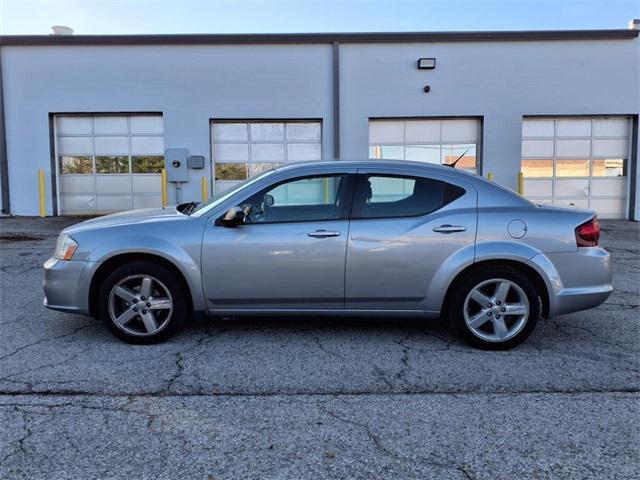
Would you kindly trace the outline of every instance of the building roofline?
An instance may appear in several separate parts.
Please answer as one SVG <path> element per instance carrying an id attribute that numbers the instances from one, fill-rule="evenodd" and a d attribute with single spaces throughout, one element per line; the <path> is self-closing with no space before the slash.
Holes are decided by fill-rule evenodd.
<path id="1" fill-rule="evenodd" d="M 640 35 L 640 29 L 609 29 L 607 30 L 551 30 L 529 31 L 490 31 L 428 32 L 310 33 L 262 34 L 164 34 L 142 35 L 10 35 L 0 36 L 0 45 L 21 46 L 62 45 L 66 46 L 79 45 L 203 45 L 250 44 L 296 44 L 351 43 L 388 43 L 510 41 L 580 40 L 634 39 Z"/>

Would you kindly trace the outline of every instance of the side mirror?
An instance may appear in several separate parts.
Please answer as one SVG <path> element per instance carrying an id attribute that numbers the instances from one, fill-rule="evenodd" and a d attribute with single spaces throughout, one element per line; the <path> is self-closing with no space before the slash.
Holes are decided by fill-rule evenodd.
<path id="1" fill-rule="evenodd" d="M 219 224 L 226 227 L 236 227 L 245 223 L 246 215 L 244 210 L 240 206 L 236 206 L 229 209 L 224 216 L 219 219 Z"/>

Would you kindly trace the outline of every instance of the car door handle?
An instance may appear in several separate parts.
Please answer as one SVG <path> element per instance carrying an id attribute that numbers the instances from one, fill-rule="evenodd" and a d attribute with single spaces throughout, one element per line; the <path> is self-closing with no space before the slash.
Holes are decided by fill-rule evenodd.
<path id="1" fill-rule="evenodd" d="M 464 226 L 458 226 L 450 225 L 446 224 L 448 225 L 442 225 L 438 227 L 433 228 L 433 231 L 436 232 L 446 234 L 466 231 L 466 227 Z"/>
<path id="2" fill-rule="evenodd" d="M 335 237 L 340 235 L 340 232 L 336 231 L 320 230 L 315 230 L 317 231 L 310 232 L 306 235 L 316 238 L 320 238 Z"/>

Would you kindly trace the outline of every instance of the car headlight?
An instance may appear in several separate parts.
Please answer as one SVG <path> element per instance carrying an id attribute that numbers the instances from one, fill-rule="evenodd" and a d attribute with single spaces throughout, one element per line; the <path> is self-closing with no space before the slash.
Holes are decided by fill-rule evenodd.
<path id="1" fill-rule="evenodd" d="M 74 254 L 78 246 L 78 244 L 73 238 L 68 235 L 60 235 L 57 241 L 54 253 L 54 257 L 60 260 L 70 260 Z"/>

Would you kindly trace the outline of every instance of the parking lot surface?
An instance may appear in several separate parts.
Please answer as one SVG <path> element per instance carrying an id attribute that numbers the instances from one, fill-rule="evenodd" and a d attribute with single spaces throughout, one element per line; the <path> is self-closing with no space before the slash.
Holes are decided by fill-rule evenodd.
<path id="1" fill-rule="evenodd" d="M 0 219 L 0 478 L 200 478 L 204 479 L 431 478 L 638 478 L 640 467 L 640 244 L 638 223 L 603 220 L 602 244 L 612 253 L 615 291 L 606 303 L 596 309 L 541 321 L 529 341 L 505 353 L 473 350 L 458 341 L 444 322 L 409 320 L 271 318 L 193 322 L 167 343 L 151 346 L 131 346 L 114 339 L 97 319 L 49 311 L 42 306 L 42 264 L 51 254 L 58 231 L 78 219 Z"/>

